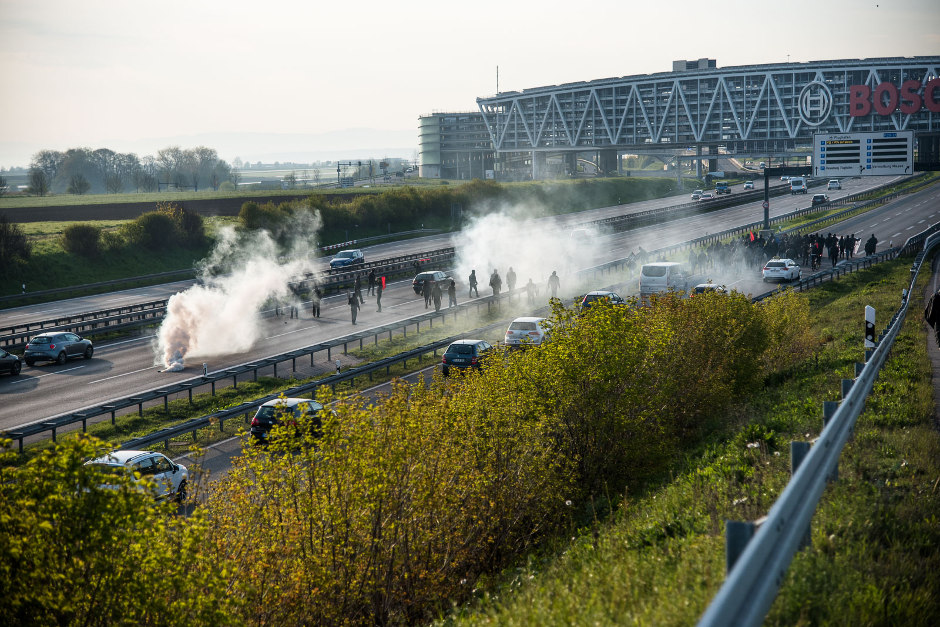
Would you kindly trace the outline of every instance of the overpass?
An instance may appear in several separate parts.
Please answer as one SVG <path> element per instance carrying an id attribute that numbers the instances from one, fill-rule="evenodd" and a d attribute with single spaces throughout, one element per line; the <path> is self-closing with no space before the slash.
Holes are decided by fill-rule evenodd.
<path id="1" fill-rule="evenodd" d="M 570 173 L 574 171 L 578 152 L 597 151 L 601 170 L 616 171 L 619 153 L 651 153 L 692 148 L 688 155 L 700 165 L 704 148 L 711 159 L 721 155 L 786 155 L 811 145 L 812 133 L 835 133 L 913 130 L 919 150 L 919 161 L 937 161 L 940 156 L 940 56 L 819 61 L 717 68 L 713 59 L 703 63 L 676 62 L 672 72 L 579 82 L 511 91 L 476 99 L 497 162 L 523 159 L 531 165 L 532 178 L 539 178 L 548 155 L 562 156 Z"/>

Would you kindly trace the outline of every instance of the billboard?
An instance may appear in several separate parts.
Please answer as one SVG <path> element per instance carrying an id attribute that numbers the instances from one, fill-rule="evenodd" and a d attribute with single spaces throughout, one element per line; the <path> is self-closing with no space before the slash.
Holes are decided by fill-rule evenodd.
<path id="1" fill-rule="evenodd" d="M 814 176 L 824 177 L 829 176 L 904 175 L 913 173 L 913 131 L 891 131 L 889 132 L 872 132 L 828 134 L 814 134 L 813 149 Z"/>

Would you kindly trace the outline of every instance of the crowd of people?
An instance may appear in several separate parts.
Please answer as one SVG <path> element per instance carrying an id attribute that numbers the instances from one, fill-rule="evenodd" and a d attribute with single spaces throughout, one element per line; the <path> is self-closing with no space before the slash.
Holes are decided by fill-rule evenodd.
<path id="1" fill-rule="evenodd" d="M 776 235 L 766 238 L 759 233 L 752 232 L 726 243 L 718 242 L 690 251 L 688 261 L 691 272 L 703 272 L 716 269 L 743 274 L 750 270 L 759 270 L 767 260 L 776 257 L 793 259 L 802 266 L 814 270 L 821 268 L 825 258 L 833 267 L 842 260 L 855 258 L 862 240 L 853 234 L 845 235 L 815 233 L 802 235 L 797 233 Z M 864 244 L 864 255 L 870 255 L 876 252 L 878 240 L 873 233 Z"/>

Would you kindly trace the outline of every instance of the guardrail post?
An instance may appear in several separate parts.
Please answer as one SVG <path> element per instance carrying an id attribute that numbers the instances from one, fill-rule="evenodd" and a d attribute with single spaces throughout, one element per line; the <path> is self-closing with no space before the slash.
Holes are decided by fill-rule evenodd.
<path id="1" fill-rule="evenodd" d="M 163 395 L 164 403 L 164 413 L 168 413 L 168 394 Z"/>
<path id="2" fill-rule="evenodd" d="M 811 444 L 807 442 L 791 441 L 790 446 L 790 464 L 791 476 L 796 473 L 797 469 L 811 449 Z M 811 537 L 810 528 L 808 525 L 800 545 L 801 549 L 811 546 Z"/>
<path id="3" fill-rule="evenodd" d="M 837 410 L 839 406 L 839 401 L 823 401 L 823 426 L 824 428 L 828 425 L 830 420 Z"/>
<path id="4" fill-rule="evenodd" d="M 841 398 L 844 400 L 850 392 L 853 385 L 855 381 L 848 379 L 841 379 Z"/>
<path id="5" fill-rule="evenodd" d="M 855 378 L 858 378 L 864 368 L 865 364 L 857 362 L 855 364 Z"/>
<path id="6" fill-rule="evenodd" d="M 730 573 L 738 559 L 745 549 L 748 543 L 755 533 L 755 524 L 752 522 L 748 522 L 725 520 L 726 556 L 726 573 Z"/>

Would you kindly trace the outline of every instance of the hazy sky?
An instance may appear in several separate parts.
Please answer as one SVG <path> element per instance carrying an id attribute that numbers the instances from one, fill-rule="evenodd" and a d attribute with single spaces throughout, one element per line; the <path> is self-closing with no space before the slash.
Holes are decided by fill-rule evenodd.
<path id="1" fill-rule="evenodd" d="M 204 0 L 0 0 L 0 121 L 0 166 L 25 165 L 36 151 L 84 146 L 152 154 L 173 142 L 187 148 L 202 142 L 218 149 L 222 159 L 251 158 L 252 152 L 276 153 L 295 134 L 316 134 L 360 128 L 399 131 L 380 138 L 383 146 L 395 135 L 417 147 L 417 117 L 431 112 L 476 110 L 475 97 L 495 94 L 497 65 L 501 90 L 670 70 L 673 59 L 715 58 L 720 66 L 829 59 L 940 54 L 940 3 L 936 0 L 795 0 L 782 4 L 729 0 L 719 2 L 553 1 L 371 1 L 348 2 Z M 229 133 L 277 133 L 285 137 L 264 138 L 265 147 L 221 147 L 208 144 L 206 138 Z M 325 148 L 361 148 L 363 139 L 338 134 L 319 140 Z"/>

